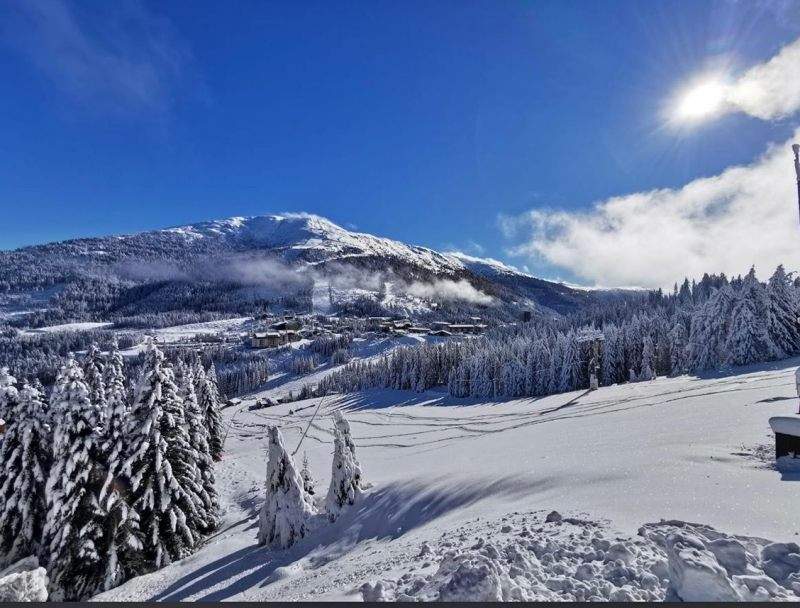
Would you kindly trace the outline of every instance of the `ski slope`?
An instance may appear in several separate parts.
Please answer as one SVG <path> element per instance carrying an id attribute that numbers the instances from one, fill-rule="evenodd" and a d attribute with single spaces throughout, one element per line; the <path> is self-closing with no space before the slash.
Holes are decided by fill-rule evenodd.
<path id="1" fill-rule="evenodd" d="M 504 580 L 503 597 L 560 598 L 559 585 L 590 586 L 583 594 L 614 599 L 663 599 L 664 585 L 649 573 L 663 571 L 664 550 L 653 539 L 664 535 L 638 536 L 639 527 L 653 522 L 652 531 L 668 525 L 662 519 L 697 523 L 690 529 L 741 535 L 746 546 L 759 548 L 768 541 L 797 542 L 800 534 L 800 472 L 779 472 L 770 464 L 772 444 L 768 418 L 798 411 L 793 374 L 800 360 L 795 359 L 700 378 L 685 376 L 532 399 L 485 404 L 434 392 L 374 391 L 325 399 L 296 459 L 307 452 L 320 498 L 327 490 L 332 445 L 330 411 L 341 407 L 350 421 L 365 479 L 373 483 L 360 504 L 335 523 L 324 526 L 286 551 L 272 551 L 255 545 L 257 513 L 263 498 L 267 426 L 280 425 L 288 448 L 293 450 L 319 403 L 318 399 L 250 412 L 245 408 L 224 411 L 230 430 L 218 476 L 226 512 L 221 530 L 192 557 L 97 597 L 103 600 L 215 600 L 394 599 L 404 596 L 427 600 L 436 577 L 476 568 L 495 551 L 485 543 L 502 543 L 524 564 L 543 558 L 536 568 L 547 573 L 547 586 L 515 591 L 506 571 L 491 579 Z M 574 572 L 583 555 L 618 545 L 624 572 L 608 564 L 589 583 L 563 582 L 567 570 Z M 554 509 L 571 523 L 545 523 L 545 516 Z M 499 590 L 487 583 L 480 590 L 486 600 Z M 484 568 L 507 569 L 506 560 L 496 560 Z M 449 596 L 458 600 L 458 584 Z"/>

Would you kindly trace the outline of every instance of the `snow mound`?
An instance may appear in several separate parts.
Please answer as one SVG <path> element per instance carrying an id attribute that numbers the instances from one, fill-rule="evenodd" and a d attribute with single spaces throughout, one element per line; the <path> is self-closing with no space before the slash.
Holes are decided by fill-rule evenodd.
<path id="1" fill-rule="evenodd" d="M 639 531 L 640 535 L 652 541 L 666 552 L 668 563 L 669 586 L 667 592 L 667 600 L 715 602 L 750 601 L 796 601 L 800 595 L 800 547 L 794 543 L 772 543 L 763 539 L 728 535 L 705 525 L 674 521 L 645 525 Z"/>
<path id="2" fill-rule="evenodd" d="M 728 535 L 709 526 L 678 521 L 667 521 L 641 526 L 638 537 L 618 536 L 604 524 L 575 517 L 554 518 L 538 512 L 504 517 L 498 522 L 479 522 L 444 533 L 437 544 L 427 542 L 408 562 L 405 573 L 397 578 L 376 580 L 364 583 L 359 589 L 365 601 L 706 601 L 797 601 L 800 594 L 800 548 L 795 543 L 772 543 L 765 539 Z"/>
<path id="3" fill-rule="evenodd" d="M 9 602 L 45 602 L 48 598 L 48 578 L 45 569 L 38 566 L 37 558 L 26 558 L 0 571 L 0 603 Z"/>
<path id="4" fill-rule="evenodd" d="M 505 518 L 492 524 L 477 525 L 471 530 L 463 528 L 443 537 L 437 547 L 425 544 L 425 557 L 438 562 L 437 567 L 426 574 L 425 563 L 417 574 L 414 565 L 397 580 L 380 580 L 366 583 L 359 588 L 365 601 L 658 601 L 665 599 L 667 585 L 663 552 L 656 546 L 637 538 L 620 538 L 610 533 L 596 522 L 574 518 L 546 521 L 543 511 Z"/>

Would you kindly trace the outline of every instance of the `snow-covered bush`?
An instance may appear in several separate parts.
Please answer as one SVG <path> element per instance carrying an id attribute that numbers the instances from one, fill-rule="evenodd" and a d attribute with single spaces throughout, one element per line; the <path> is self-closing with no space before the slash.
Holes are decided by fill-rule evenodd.
<path id="1" fill-rule="evenodd" d="M 334 411 L 333 415 L 334 427 L 334 449 L 332 465 L 331 481 L 325 503 L 326 512 L 332 520 L 336 518 L 344 506 L 354 504 L 360 496 L 362 491 L 362 472 L 355 454 L 355 447 L 352 437 L 349 423 L 339 411 Z"/>
<path id="2" fill-rule="evenodd" d="M 271 425 L 268 430 L 269 439 L 266 484 L 266 498 L 259 515 L 259 528 L 257 537 L 259 545 L 267 545 L 277 548 L 287 548 L 306 534 L 310 517 L 316 512 L 312 497 L 305 491 L 303 479 L 296 468 L 292 458 L 286 450 L 281 433 L 277 427 Z"/>

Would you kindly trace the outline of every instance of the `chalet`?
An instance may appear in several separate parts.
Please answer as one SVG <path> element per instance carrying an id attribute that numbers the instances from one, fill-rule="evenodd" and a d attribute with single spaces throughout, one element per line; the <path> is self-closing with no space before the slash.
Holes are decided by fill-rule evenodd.
<path id="1" fill-rule="evenodd" d="M 285 332 L 256 332 L 251 335 L 250 340 L 250 344 L 251 348 L 271 348 L 283 345 L 287 343 L 287 337 Z"/>
<path id="2" fill-rule="evenodd" d="M 451 337 L 453 334 L 449 331 L 445 329 L 437 329 L 429 333 L 433 336 L 444 337 Z"/>
<path id="3" fill-rule="evenodd" d="M 393 321 L 393 328 L 397 330 L 406 330 L 410 329 L 413 325 L 410 320 L 401 319 L 403 320 Z"/>
<path id="4" fill-rule="evenodd" d="M 437 321 L 432 323 L 432 326 L 434 330 L 447 330 L 450 328 L 451 324 L 450 322 L 441 321 Z"/>
<path id="5" fill-rule="evenodd" d="M 414 334 L 428 334 L 430 331 L 430 329 L 426 327 L 418 326 L 413 326 L 408 328 L 408 332 Z"/>

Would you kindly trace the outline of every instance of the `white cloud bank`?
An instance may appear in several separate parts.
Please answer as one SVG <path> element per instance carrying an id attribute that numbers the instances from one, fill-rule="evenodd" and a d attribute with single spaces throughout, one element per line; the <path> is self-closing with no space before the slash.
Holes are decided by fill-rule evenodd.
<path id="1" fill-rule="evenodd" d="M 515 217 L 500 217 L 501 226 L 507 237 L 525 240 L 510 251 L 511 255 L 530 256 L 571 271 L 578 277 L 595 285 L 614 286 L 668 287 L 685 276 L 700 277 L 705 272 L 745 273 L 753 263 L 762 275 L 770 272 L 781 262 L 790 269 L 800 269 L 800 226 L 793 161 L 790 143 L 800 136 L 800 129 L 791 141 L 771 148 L 752 165 L 729 168 L 719 175 L 695 180 L 679 189 L 663 189 L 610 198 L 584 213 L 534 210 Z"/>
<path id="2" fill-rule="evenodd" d="M 512 255 L 528 256 L 571 271 L 576 277 L 596 285 L 613 286 L 668 287 L 685 276 L 698 277 L 707 272 L 744 273 L 753 263 L 763 275 L 782 262 L 790 269 L 800 269 L 800 227 L 796 189 L 790 144 L 800 137 L 799 130 L 790 141 L 769 148 L 763 156 L 748 166 L 733 167 L 716 176 L 695 180 L 678 189 L 664 189 L 619 196 L 598 203 L 588 213 L 535 210 L 513 218 L 500 217 L 501 226 L 508 237 L 525 240 L 510 251 Z M 701 119 L 712 109 L 717 113 L 742 112 L 765 121 L 786 118 L 800 110 L 800 78 L 796 78 L 800 60 L 800 38 L 782 48 L 779 53 L 766 62 L 752 67 L 736 78 L 718 82 L 700 79 L 681 100 L 691 118 Z"/>

